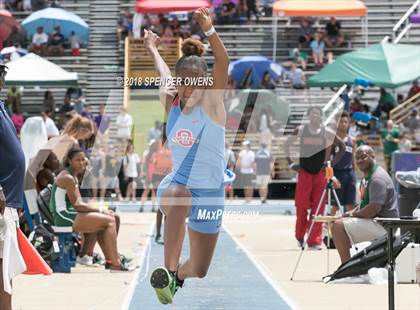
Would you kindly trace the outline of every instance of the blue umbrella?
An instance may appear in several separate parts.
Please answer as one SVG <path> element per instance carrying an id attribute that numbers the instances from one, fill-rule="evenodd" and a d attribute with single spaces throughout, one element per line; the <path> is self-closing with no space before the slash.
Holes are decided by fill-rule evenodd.
<path id="1" fill-rule="evenodd" d="M 45 8 L 47 9 L 40 10 L 33 13 L 25 19 L 22 23 L 22 25 L 30 37 L 35 33 L 37 27 L 42 26 L 46 33 L 52 33 L 55 26 L 60 26 L 61 33 L 63 34 L 65 38 L 69 38 L 71 31 L 74 31 L 83 43 L 83 44 L 87 44 L 89 36 L 89 27 L 87 23 L 77 15 L 73 13 L 64 10 L 60 8 Z"/>
<path id="2" fill-rule="evenodd" d="M 248 69 L 252 69 L 251 78 L 254 89 L 260 84 L 262 79 L 265 72 L 268 71 L 273 79 L 276 80 L 280 77 L 283 72 L 283 68 L 278 64 L 265 57 L 261 56 L 246 56 L 229 64 L 229 73 L 235 81 L 239 82 L 243 78 L 245 74 Z"/>

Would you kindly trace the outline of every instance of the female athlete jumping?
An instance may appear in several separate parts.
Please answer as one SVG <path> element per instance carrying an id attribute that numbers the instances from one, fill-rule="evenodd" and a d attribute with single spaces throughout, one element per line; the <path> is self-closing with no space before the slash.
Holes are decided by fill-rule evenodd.
<path id="1" fill-rule="evenodd" d="M 222 219 L 221 215 L 224 207 L 224 177 L 226 164 L 224 158 L 225 134 L 225 110 L 223 102 L 223 95 L 228 76 L 229 57 L 223 43 L 214 29 L 208 9 L 201 8 L 192 15 L 208 38 L 215 59 L 212 76 L 206 79 L 207 66 L 203 57 L 204 47 L 200 41 L 189 39 L 185 40 L 182 47 L 183 55 L 175 65 L 175 87 L 160 87 L 160 97 L 168 116 L 166 128 L 167 142 L 172 153 L 173 168 L 171 173 L 163 179 L 159 186 L 157 194 L 160 208 L 166 216 L 164 239 L 164 253 L 165 267 L 155 269 L 151 276 L 151 284 L 154 288 L 161 303 L 165 304 L 172 303 L 175 292 L 182 286 L 185 279 L 193 277 L 203 278 L 207 273 L 215 248 Z M 156 69 L 162 79 L 172 78 L 170 70 L 158 52 L 159 37 L 151 31 L 145 31 L 145 45 L 153 59 Z M 188 217 L 188 226 L 190 257 L 184 262 L 179 264 L 180 255 L 185 234 L 185 221 Z M 204 82 L 192 85 L 194 80 Z"/>

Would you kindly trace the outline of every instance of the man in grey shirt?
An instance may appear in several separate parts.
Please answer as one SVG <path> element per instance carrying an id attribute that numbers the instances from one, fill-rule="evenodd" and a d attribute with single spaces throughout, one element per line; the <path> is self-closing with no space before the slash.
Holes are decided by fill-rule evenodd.
<path id="1" fill-rule="evenodd" d="M 357 148 L 355 155 L 355 160 L 357 165 L 364 175 L 359 188 L 361 200 L 360 207 L 343 215 L 342 219 L 336 221 L 332 226 L 332 234 L 335 245 L 339 253 L 342 263 L 346 261 L 350 258 L 350 248 L 352 243 L 357 243 L 372 240 L 386 234 L 386 230 L 379 224 L 372 220 L 376 217 L 394 218 L 399 217 L 399 211 L 397 203 L 397 197 L 392 180 L 386 171 L 375 162 L 375 154 L 372 148 L 366 145 L 363 145 Z"/>

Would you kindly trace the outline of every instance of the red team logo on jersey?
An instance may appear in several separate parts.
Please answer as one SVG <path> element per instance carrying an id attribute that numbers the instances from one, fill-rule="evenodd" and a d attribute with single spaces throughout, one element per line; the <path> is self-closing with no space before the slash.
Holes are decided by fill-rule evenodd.
<path id="1" fill-rule="evenodd" d="M 194 143 L 198 143 L 198 139 L 195 139 L 191 131 L 187 129 L 181 129 L 177 131 L 173 140 L 175 142 L 182 146 L 187 147 L 191 147 Z"/>

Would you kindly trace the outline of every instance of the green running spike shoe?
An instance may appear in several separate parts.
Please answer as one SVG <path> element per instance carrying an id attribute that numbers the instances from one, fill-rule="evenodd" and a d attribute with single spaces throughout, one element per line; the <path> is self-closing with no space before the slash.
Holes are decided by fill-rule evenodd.
<path id="1" fill-rule="evenodd" d="M 163 267 L 158 267 L 160 268 L 155 269 L 152 274 L 150 280 L 151 285 L 155 289 L 157 297 L 162 304 L 171 304 L 174 296 L 177 291 L 181 286 L 177 282 L 175 277 L 171 275 L 167 269 Z"/>

